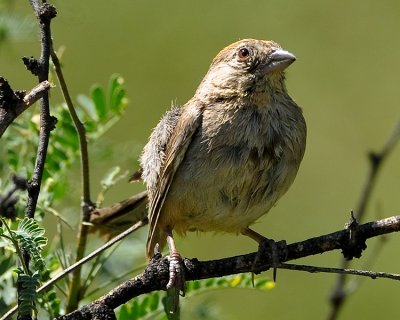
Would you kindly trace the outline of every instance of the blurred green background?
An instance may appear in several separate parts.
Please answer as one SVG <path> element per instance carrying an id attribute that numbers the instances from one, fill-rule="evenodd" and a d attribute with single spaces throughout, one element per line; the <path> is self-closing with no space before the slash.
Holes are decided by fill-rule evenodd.
<path id="1" fill-rule="evenodd" d="M 400 117 L 399 101 L 400 43 L 400 2 L 396 0 L 379 1 L 318 1 L 314 0 L 268 1 L 164 1 L 124 0 L 116 1 L 51 1 L 58 8 L 58 17 L 53 20 L 52 26 L 55 48 L 66 46 L 62 59 L 65 73 L 72 95 L 87 93 L 93 83 L 105 84 L 112 73 L 119 72 L 125 79 L 130 102 L 124 118 L 91 148 L 92 183 L 95 195 L 99 190 L 99 181 L 109 167 L 117 165 L 130 172 L 137 168 L 137 158 L 152 129 L 173 100 L 181 105 L 191 97 L 216 53 L 229 43 L 248 37 L 274 40 L 299 58 L 287 71 L 287 85 L 291 95 L 303 109 L 308 126 L 307 150 L 297 179 L 287 195 L 255 226 L 256 230 L 271 238 L 292 242 L 334 231 L 343 227 L 358 200 L 368 169 L 367 152 L 381 148 Z M 213 291 L 194 298 L 183 307 L 183 319 L 189 318 L 204 301 L 213 307 L 217 319 L 325 319 L 329 309 L 328 302 L 330 291 L 336 279 L 335 275 L 311 274 L 289 271 L 278 271 L 277 287 L 269 291 L 238 289 Z M 391 319 L 399 317 L 398 300 L 400 286 L 396 281 L 363 279 L 362 284 L 347 302 L 340 319 Z M 255 251 L 257 246 L 247 238 L 227 235 L 192 234 L 177 242 L 184 256 L 211 259 Z M 19 57 L 39 54 L 37 27 L 28 25 L 32 33 L 0 47 L 0 74 L 9 80 L 14 89 L 31 88 L 36 81 L 25 69 Z M 368 207 L 368 220 L 399 214 L 400 151 L 398 147 L 385 164 Z M 400 273 L 400 259 L 398 252 L 400 235 L 389 235 L 383 249 L 375 258 L 368 249 L 361 260 L 354 262 L 353 267 L 362 268 L 366 260 L 373 259 L 373 270 Z M 107 195 L 107 203 L 113 203 L 141 190 L 144 186 L 121 183 Z M 338 266 L 340 253 L 334 252 L 297 262 L 327 266 Z M 78 165 L 71 174 L 69 204 L 80 205 Z M 17 1 L 13 13 L 22 15 L 32 13 L 27 1 Z M 143 242 L 135 241 L 134 250 L 144 250 L 145 229 L 139 237 Z M 62 101 L 56 87 L 51 93 L 54 103 Z M 70 221 L 78 219 L 77 211 L 65 213 Z M 367 244 L 372 249 L 377 242 L 371 239 Z M 130 246 L 125 245 L 124 254 L 129 254 Z"/>

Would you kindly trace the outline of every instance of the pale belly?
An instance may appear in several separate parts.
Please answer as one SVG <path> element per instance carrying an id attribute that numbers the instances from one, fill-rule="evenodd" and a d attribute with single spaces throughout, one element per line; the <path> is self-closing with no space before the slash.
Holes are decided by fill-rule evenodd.
<path id="1" fill-rule="evenodd" d="M 158 226 L 169 226 L 179 233 L 195 230 L 239 233 L 269 211 L 276 202 L 288 189 L 294 180 L 304 153 L 306 129 L 300 109 L 294 105 L 271 109 L 243 108 L 221 112 L 222 119 L 215 119 L 215 114 L 206 109 L 203 114 L 202 126 L 195 135 L 173 179 L 160 213 Z"/>
<path id="2" fill-rule="evenodd" d="M 161 223 L 170 226 L 179 233 L 184 233 L 188 231 L 207 231 L 239 233 L 269 211 L 279 198 L 288 190 L 294 179 L 298 169 L 298 164 L 293 161 L 289 155 L 282 154 L 280 158 L 273 161 L 268 158 L 252 161 L 249 154 L 242 154 L 241 159 L 231 159 L 227 161 L 219 161 L 214 157 L 194 149 L 188 151 L 190 162 L 184 162 L 175 176 L 161 214 L 161 219 L 169 219 Z M 200 153 L 206 156 L 204 158 L 200 157 Z"/>

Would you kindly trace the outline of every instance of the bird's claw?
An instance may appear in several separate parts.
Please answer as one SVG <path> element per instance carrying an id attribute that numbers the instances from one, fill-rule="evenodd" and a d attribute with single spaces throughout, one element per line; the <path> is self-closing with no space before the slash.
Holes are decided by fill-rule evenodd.
<path id="1" fill-rule="evenodd" d="M 181 256 L 178 252 L 174 252 L 168 257 L 169 263 L 169 280 L 166 286 L 167 289 L 170 289 L 175 288 L 177 291 L 177 293 L 184 297 L 185 293 L 185 281 L 183 269 L 183 261 Z"/>
<path id="2" fill-rule="evenodd" d="M 172 252 L 168 258 L 169 262 L 169 280 L 166 286 L 167 292 L 167 309 L 169 313 L 175 314 L 179 314 L 179 297 L 185 295 L 185 282 L 183 268 L 183 261 L 181 255 L 177 252 Z"/>
<path id="3" fill-rule="evenodd" d="M 273 281 L 276 282 L 276 268 L 279 264 L 280 263 L 278 251 L 277 244 L 274 240 L 266 238 L 264 238 L 259 242 L 259 246 L 258 251 L 254 260 L 252 267 L 252 282 L 254 287 L 254 274 L 259 273 L 260 269 L 258 268 L 258 264 L 262 261 L 262 257 L 266 254 L 269 254 L 271 258 L 271 266 L 273 269 Z"/>

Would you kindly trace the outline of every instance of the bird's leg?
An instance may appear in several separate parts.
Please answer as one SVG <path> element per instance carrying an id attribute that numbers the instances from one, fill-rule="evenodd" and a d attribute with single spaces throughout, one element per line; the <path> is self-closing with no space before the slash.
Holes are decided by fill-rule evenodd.
<path id="1" fill-rule="evenodd" d="M 249 228 L 247 228 L 242 231 L 242 234 L 247 236 L 256 241 L 259 245 L 258 251 L 255 259 L 253 263 L 252 269 L 253 279 L 254 277 L 254 273 L 257 273 L 257 265 L 261 259 L 264 254 L 269 251 L 271 254 L 271 266 L 273 269 L 273 277 L 274 283 L 276 280 L 276 268 L 279 263 L 279 256 L 276 242 L 273 240 L 265 237 L 260 234 Z"/>
<path id="2" fill-rule="evenodd" d="M 180 293 L 183 297 L 185 294 L 185 283 L 183 265 L 183 261 L 181 256 L 176 247 L 175 242 L 173 238 L 172 229 L 168 226 L 165 231 L 167 236 L 167 242 L 169 249 L 170 253 L 169 258 L 169 281 L 167 285 L 167 289 L 175 288 L 179 296 Z"/>
<path id="3" fill-rule="evenodd" d="M 185 282 L 183 270 L 183 263 L 182 258 L 176 248 L 175 242 L 173 238 L 172 229 L 168 226 L 165 230 L 167 242 L 169 249 L 170 253 L 169 258 L 169 280 L 166 286 L 167 290 L 166 310 L 170 313 L 179 315 L 179 299 L 180 293 L 183 297 L 185 294 Z"/>

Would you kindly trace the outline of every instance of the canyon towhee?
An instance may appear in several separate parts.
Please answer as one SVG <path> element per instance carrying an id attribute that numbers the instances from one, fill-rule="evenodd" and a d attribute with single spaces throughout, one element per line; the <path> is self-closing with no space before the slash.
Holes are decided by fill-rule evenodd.
<path id="1" fill-rule="evenodd" d="M 180 108 L 175 107 L 164 116 L 154 130 L 141 156 L 142 178 L 147 186 L 149 204 L 148 215 L 150 225 L 147 242 L 147 257 L 151 259 L 157 242 L 161 249 L 168 243 L 170 254 L 170 280 L 167 287 L 183 288 L 182 261 L 174 242 L 172 233 L 173 229 L 179 234 L 184 234 L 188 231 L 215 231 L 245 234 L 259 243 L 266 239 L 248 227 L 267 212 L 288 189 L 294 180 L 305 150 L 306 140 L 306 124 L 301 110 L 288 94 L 285 84 L 284 70 L 295 61 L 295 56 L 284 50 L 275 42 L 250 39 L 245 39 L 232 44 L 218 53 L 192 99 Z"/>
<path id="2" fill-rule="evenodd" d="M 90 220 L 101 232 L 110 234 L 110 230 L 126 225 L 128 220 L 142 217 L 148 199 L 148 217 L 150 227 L 147 242 L 147 258 L 152 258 L 157 243 L 161 249 L 168 243 L 170 254 L 170 278 L 166 288 L 175 288 L 175 295 L 185 288 L 182 270 L 182 260 L 173 240 L 172 230 L 182 234 L 188 231 L 215 231 L 245 234 L 260 243 L 260 252 L 267 239 L 249 228 L 258 218 L 267 213 L 276 202 L 288 189 L 294 180 L 305 150 L 306 140 L 306 125 L 301 110 L 288 94 L 284 81 L 284 70 L 295 61 L 295 56 L 284 50 L 275 42 L 250 39 L 245 39 L 232 44 L 222 50 L 215 58 L 192 99 L 180 108 L 175 107 L 165 115 L 153 131 L 140 159 L 142 169 L 141 176 L 147 186 L 147 191 L 111 207 L 96 209 Z M 108 225 L 113 225 L 107 230 L 103 230 Z"/>

